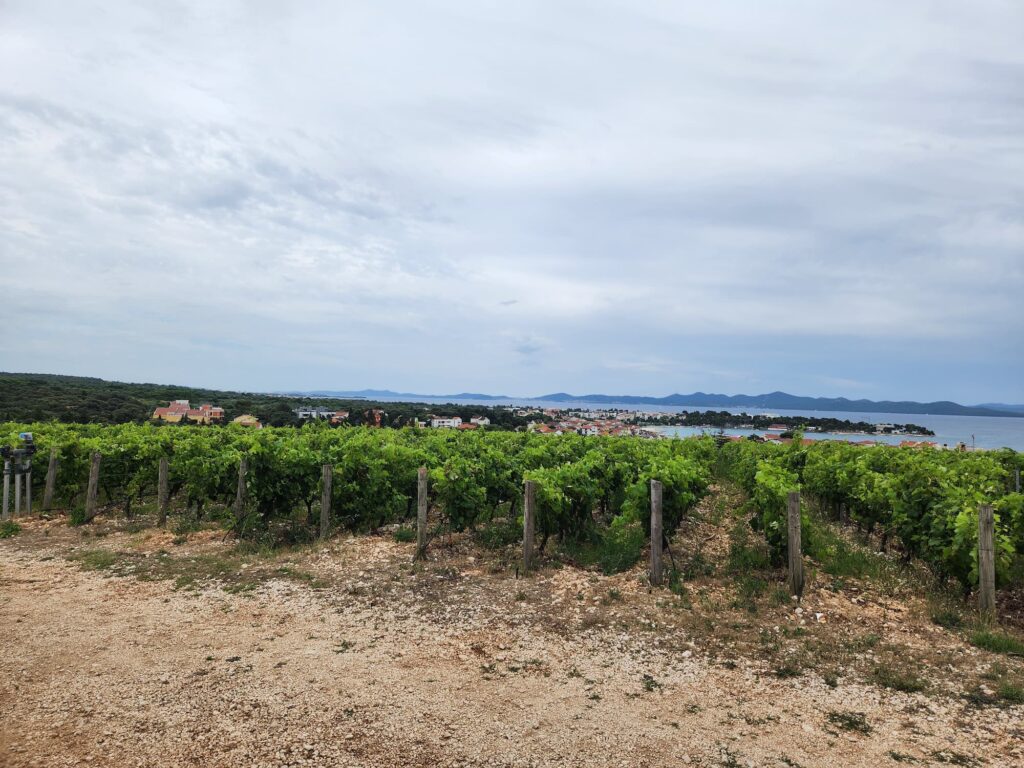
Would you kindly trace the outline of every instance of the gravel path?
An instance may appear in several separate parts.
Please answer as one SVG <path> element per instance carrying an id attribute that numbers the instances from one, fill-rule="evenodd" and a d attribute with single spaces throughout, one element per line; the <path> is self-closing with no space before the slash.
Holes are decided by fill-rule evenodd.
<path id="1" fill-rule="evenodd" d="M 276 580 L 243 595 L 218 590 L 176 591 L 168 581 L 150 582 L 85 571 L 61 558 L 0 541 L 0 766 L 681 766 L 886 766 L 917 760 L 920 766 L 976 758 L 990 766 L 1024 766 L 1020 708 L 983 710 L 971 718 L 962 703 L 852 684 L 831 688 L 816 678 L 776 679 L 748 661 L 728 668 L 693 651 L 605 628 L 567 636 L 533 622 L 497 622 L 481 613 L 415 612 L 407 602 L 383 603 Z M 834 713 L 863 713 L 871 733 L 837 726 Z M 547 575 L 549 589 L 574 576 L 570 568 Z"/>

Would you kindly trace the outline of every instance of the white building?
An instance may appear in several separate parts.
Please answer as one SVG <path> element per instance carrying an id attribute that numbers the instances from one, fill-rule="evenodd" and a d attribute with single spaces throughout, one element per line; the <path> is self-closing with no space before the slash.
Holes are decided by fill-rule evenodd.
<path id="1" fill-rule="evenodd" d="M 461 417 L 440 417 L 432 416 L 430 422 L 432 428 L 458 428 L 462 425 L 462 421 Z"/>
<path id="2" fill-rule="evenodd" d="M 489 417 L 483 417 L 475 416 L 470 418 L 470 423 L 479 426 L 487 426 L 491 423 Z"/>
<path id="3" fill-rule="evenodd" d="M 297 408 L 293 410 L 297 418 L 304 420 L 313 419 L 327 419 L 332 418 L 338 413 L 334 410 L 321 407 L 308 407 L 306 408 Z"/>

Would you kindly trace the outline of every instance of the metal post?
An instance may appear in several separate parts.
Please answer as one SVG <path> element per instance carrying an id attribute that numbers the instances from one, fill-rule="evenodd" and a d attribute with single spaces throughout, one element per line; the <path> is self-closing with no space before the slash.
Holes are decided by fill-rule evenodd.
<path id="1" fill-rule="evenodd" d="M 31 515 L 32 509 L 32 472 L 30 468 L 26 475 L 25 487 L 26 492 L 25 515 Z"/>
<path id="2" fill-rule="evenodd" d="M 14 512 L 13 516 L 16 517 L 21 514 L 21 488 L 23 475 L 17 471 L 19 463 L 21 462 L 15 461 L 14 467 L 15 465 L 14 483 L 15 489 L 14 508 Z"/>

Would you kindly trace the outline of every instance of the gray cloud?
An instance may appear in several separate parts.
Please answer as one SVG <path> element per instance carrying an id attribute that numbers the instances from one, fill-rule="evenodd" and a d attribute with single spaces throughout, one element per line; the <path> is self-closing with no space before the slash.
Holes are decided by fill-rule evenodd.
<path id="1" fill-rule="evenodd" d="M 864 396 L 1021 401 L 1024 376 L 1024 215 L 1023 9 L 1015 4 L 850 3 L 681 4 L 655 3 L 415 3 L 266 5 L 5 3 L 0 12 L 0 268 L 3 367 L 247 388 L 356 387 L 537 393 L 548 390 L 646 392 L 773 389 Z"/>

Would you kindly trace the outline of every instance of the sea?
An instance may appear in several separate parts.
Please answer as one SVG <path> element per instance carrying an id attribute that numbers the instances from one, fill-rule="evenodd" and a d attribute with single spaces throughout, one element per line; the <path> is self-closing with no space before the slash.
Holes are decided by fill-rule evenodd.
<path id="1" fill-rule="evenodd" d="M 743 408 L 739 409 L 710 406 L 701 406 L 700 410 L 726 411 L 737 414 L 741 413 L 832 418 L 873 423 L 914 424 L 932 430 L 936 435 L 925 437 L 852 434 L 806 433 L 807 438 L 855 441 L 869 440 L 897 444 L 904 440 L 925 440 L 952 447 L 960 443 L 979 449 L 1011 448 L 1018 451 L 1024 451 L 1024 417 L 1000 417 L 885 413 Z M 570 403 L 534 400 L 462 400 L 422 398 L 414 401 L 437 404 L 450 403 L 481 406 L 514 405 L 545 408 L 615 409 L 666 413 L 696 410 L 693 406 L 686 407 L 655 405 L 574 402 Z M 717 434 L 718 428 L 702 429 L 690 427 L 662 427 L 657 430 L 668 436 L 690 436 L 704 433 Z M 724 434 L 737 435 L 764 434 L 764 430 L 726 429 Z M 413 398 L 395 398 L 396 401 L 411 402 Z"/>

